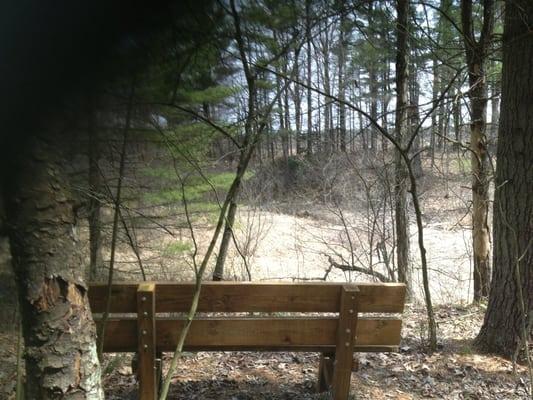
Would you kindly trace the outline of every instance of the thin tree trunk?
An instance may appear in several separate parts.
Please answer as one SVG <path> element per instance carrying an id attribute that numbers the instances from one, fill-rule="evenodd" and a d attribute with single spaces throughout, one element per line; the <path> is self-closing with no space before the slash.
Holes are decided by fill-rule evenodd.
<path id="1" fill-rule="evenodd" d="M 287 137 L 286 133 L 287 129 L 285 123 L 286 117 L 284 113 L 284 105 L 286 108 L 286 104 L 287 103 L 283 104 L 281 95 L 279 96 L 277 101 L 278 105 L 278 116 L 282 151 L 282 155 L 285 167 L 288 162 L 288 148 Z M 281 78 L 278 76 L 276 76 L 276 89 L 279 93 L 281 89 Z M 285 93 L 285 97 L 287 96 Z"/>
<path id="2" fill-rule="evenodd" d="M 455 135 L 455 139 L 457 143 L 456 146 L 458 146 L 462 142 L 461 123 L 461 104 L 458 99 L 454 101 L 452 106 L 453 114 L 454 127 Z M 460 87 L 456 86 L 454 96 L 455 98 L 460 92 Z"/>
<path id="3" fill-rule="evenodd" d="M 334 149 L 333 145 L 334 141 L 331 125 L 332 125 L 332 104 L 330 96 L 331 92 L 330 67 L 330 58 L 329 33 L 326 23 L 325 36 L 323 44 L 324 68 L 323 76 L 325 97 L 324 116 L 324 131 L 325 149 L 327 153 L 332 153 Z"/>
<path id="4" fill-rule="evenodd" d="M 224 218 L 230 202 L 234 200 L 258 141 L 259 135 L 263 130 L 265 125 L 264 123 L 254 131 L 253 125 L 256 115 L 255 103 L 256 101 L 256 83 L 254 75 L 251 73 L 247 56 L 245 52 L 245 46 L 240 24 L 240 18 L 236 9 L 234 0 L 230 0 L 231 13 L 233 18 L 235 29 L 235 37 L 239 50 L 241 60 L 248 88 L 248 112 L 245 123 L 245 136 L 243 141 L 241 155 L 236 175 L 228 192 L 225 200 L 221 208 L 216 228 L 200 267 L 196 270 L 195 291 L 185 324 L 178 337 L 175 351 L 168 371 L 163 383 L 159 400 L 165 400 L 167 397 L 172 377 L 175 370 L 187 336 L 198 307 L 202 284 L 202 278 L 224 222 Z M 275 98 L 272 106 L 277 102 L 277 98 Z M 184 203 L 186 206 L 186 200 L 183 195 Z M 280 92 L 276 95 L 279 96 Z"/>
<path id="5" fill-rule="evenodd" d="M 439 130 L 438 121 L 438 114 L 434 111 L 431 115 L 430 149 L 431 159 L 431 165 L 434 166 L 435 162 L 435 153 L 437 142 L 437 134 L 440 134 Z M 435 101 L 438 99 L 439 93 L 439 77 L 437 65 L 438 62 L 436 58 L 434 58 L 432 64 L 433 81 L 432 84 L 432 100 Z"/>
<path id="6" fill-rule="evenodd" d="M 233 183 L 233 192 L 229 202 L 228 212 L 225 221 L 224 231 L 220 245 L 217 260 L 213 274 L 213 280 L 218 281 L 223 280 L 224 272 L 224 267 L 227 256 L 229 244 L 233 236 L 233 230 L 237 208 L 237 204 L 236 200 L 242 184 L 242 178 L 250 158 L 253 151 L 257 145 L 259 138 L 259 132 L 256 125 L 257 95 L 255 80 L 246 68 L 246 78 L 248 85 L 248 99 L 247 103 L 248 109 L 244 128 L 245 136 L 240 153 L 239 162 L 237 166 L 237 173 Z M 295 94 L 295 106 L 299 101 L 300 96 Z M 242 62 L 245 63 L 245 57 L 241 49 L 241 54 Z M 298 123 L 298 107 L 296 108 L 297 116 L 297 127 Z M 296 73 L 298 73 L 298 65 L 295 66 Z M 300 88 L 294 88 L 298 90 L 294 93 L 299 93 Z M 298 58 L 298 52 L 295 52 L 295 57 Z"/>
<path id="7" fill-rule="evenodd" d="M 294 95 L 293 102 L 294 100 L 295 118 L 295 130 L 296 150 L 296 154 L 303 154 L 302 137 L 302 104 L 302 93 L 301 89 L 299 85 L 294 85 Z M 299 54 L 299 48 L 294 51 L 294 60 L 296 76 L 298 80 L 300 75 Z"/>
<path id="8" fill-rule="evenodd" d="M 485 0 L 483 8 L 483 23 L 479 40 L 474 35 L 472 19 L 472 0 L 461 0 L 461 16 L 470 88 L 469 93 L 471 108 L 471 125 L 470 145 L 472 168 L 472 226 L 474 269 L 473 275 L 474 285 L 474 301 L 479 301 L 488 296 L 490 284 L 490 264 L 489 193 L 490 168 L 487 150 L 486 123 L 487 93 L 485 68 L 486 54 L 489 49 L 494 22 L 494 0 Z"/>
<path id="9" fill-rule="evenodd" d="M 346 95 L 346 81 L 345 72 L 346 66 L 347 28 L 347 24 L 344 7 L 344 0 L 340 2 L 340 25 L 339 44 L 338 67 L 338 88 L 339 92 L 338 96 L 341 101 L 339 104 L 339 147 L 341 152 L 346 152 L 346 107 L 344 103 Z"/>
<path id="10" fill-rule="evenodd" d="M 390 64 L 388 58 L 384 58 L 385 66 L 385 70 L 384 68 L 382 79 L 383 79 L 382 98 L 382 119 L 381 123 L 383 128 L 386 130 L 388 129 L 388 107 L 390 99 L 389 95 L 390 93 L 390 86 L 389 82 L 390 74 Z M 387 154 L 388 148 L 388 140 L 382 136 L 382 151 Z"/>
<path id="11" fill-rule="evenodd" d="M 317 117 L 316 130 L 316 134 L 314 135 L 316 148 L 315 150 L 319 155 L 323 150 L 323 141 L 321 129 L 322 118 L 320 110 L 324 106 L 321 102 L 321 96 L 317 94 L 317 111 L 316 115 Z M 316 86 L 320 88 L 321 82 L 322 66 L 319 59 L 318 54 L 315 58 L 316 74 Z"/>
<path id="12" fill-rule="evenodd" d="M 235 193 L 232 197 L 229 205 L 228 212 L 225 222 L 225 226 L 220 246 L 214 271 L 213 272 L 213 281 L 222 281 L 224 277 L 224 268 L 229 246 L 230 241 L 232 240 L 233 230 L 237 208 L 236 197 L 238 193 L 241 183 L 239 178 L 237 183 L 237 187 Z"/>
<path id="13" fill-rule="evenodd" d="M 408 115 L 409 113 L 409 123 L 410 127 L 409 132 L 415 132 L 420 121 L 419 110 L 419 97 L 420 89 L 418 79 L 418 74 L 417 67 L 414 61 L 411 61 L 410 66 L 410 72 L 409 76 L 410 82 L 409 86 L 410 88 L 410 101 Z M 420 178 L 423 174 L 421 155 L 421 143 L 420 134 L 416 134 L 411 151 L 412 162 L 412 167 L 416 178 Z"/>
<path id="14" fill-rule="evenodd" d="M 292 155 L 292 147 L 290 139 L 291 124 L 290 117 L 289 91 L 288 88 L 284 90 L 284 114 L 285 120 L 284 129 L 283 133 L 282 140 L 287 156 L 287 160 L 290 155 Z M 283 68 L 283 72 L 286 77 L 287 71 L 286 67 L 287 63 L 286 59 Z"/>
<path id="15" fill-rule="evenodd" d="M 109 267 L 107 283 L 107 300 L 106 307 L 99 325 L 98 340 L 98 355 L 101 361 L 103 357 L 103 348 L 106 326 L 111 307 L 112 290 L 112 286 L 114 274 L 114 265 L 117 241 L 121 202 L 122 186 L 125 171 L 126 151 L 127 144 L 130 131 L 133 108 L 133 103 L 135 91 L 135 79 L 133 79 L 131 85 L 126 112 L 120 156 L 116 195 L 114 201 L 114 211 L 111 242 Z"/>
<path id="16" fill-rule="evenodd" d="M 368 74 L 369 108 L 370 115 L 373 120 L 378 120 L 378 70 L 382 65 L 378 66 L 379 62 L 377 60 L 382 56 L 375 55 L 371 52 L 369 62 L 367 68 Z M 377 138 L 378 132 L 374 126 L 370 126 L 367 135 L 367 145 L 364 156 L 368 156 L 370 154 L 372 158 L 377 155 Z M 378 12 L 374 10 L 374 2 L 369 2 L 368 7 L 369 18 L 377 18 Z M 371 33 L 370 40 L 378 42 L 379 38 L 378 34 Z"/>
<path id="17" fill-rule="evenodd" d="M 446 139 L 444 139 L 448 137 L 448 115 L 446 111 L 446 106 L 444 102 L 440 102 L 438 109 L 438 134 L 436 139 L 437 145 L 438 150 L 444 152 L 445 149 Z M 445 78 L 444 74 L 445 68 L 441 67 L 440 71 L 440 75 L 438 79 L 438 98 L 441 94 L 441 90 L 445 85 Z"/>
<path id="18" fill-rule="evenodd" d="M 396 85 L 397 97 L 395 131 L 396 140 L 402 148 L 405 144 L 408 137 L 408 120 L 407 116 L 408 96 L 408 28 L 409 0 L 398 0 L 397 7 L 398 18 L 397 23 L 397 47 L 396 70 Z M 398 275 L 399 281 L 406 283 L 409 292 L 411 287 L 411 273 L 409 255 L 409 225 L 407 191 L 407 186 L 408 172 L 400 153 L 397 149 L 395 152 L 395 214 L 396 236 L 396 244 Z"/>
<path id="19" fill-rule="evenodd" d="M 313 151 L 312 112 L 312 93 L 311 89 L 312 77 L 312 68 L 311 45 L 311 0 L 306 0 L 306 30 L 307 52 L 307 83 L 309 87 L 307 91 L 307 147 L 306 151 L 308 156 L 312 155 Z"/>
<path id="20" fill-rule="evenodd" d="M 378 120 L 378 86 L 377 82 L 376 65 L 372 64 L 369 70 L 369 80 L 370 102 L 370 114 L 373 119 Z M 370 150 L 371 158 L 377 154 L 377 137 L 378 133 L 374 127 L 370 127 Z"/>
<path id="21" fill-rule="evenodd" d="M 499 115 L 500 105 L 499 103 L 500 99 L 500 83 L 498 79 L 492 82 L 491 99 L 491 116 L 490 143 L 495 144 L 498 132 Z"/>

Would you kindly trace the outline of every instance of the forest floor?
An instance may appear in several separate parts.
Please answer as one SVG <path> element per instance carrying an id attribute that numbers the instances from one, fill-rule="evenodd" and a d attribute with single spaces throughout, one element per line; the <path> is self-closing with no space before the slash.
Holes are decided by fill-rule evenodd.
<path id="1" fill-rule="evenodd" d="M 472 342 L 480 327 L 483 317 L 483 308 L 471 306 L 466 308 L 448 307 L 439 307 L 436 311 L 439 328 L 439 350 L 431 355 L 425 352 L 423 327 L 425 323 L 425 313 L 423 309 L 408 308 L 404 314 L 403 339 L 399 353 L 358 353 L 359 370 L 352 374 L 351 392 L 354 399 L 402 399 L 468 399 L 485 400 L 528 399 L 527 388 L 526 368 L 518 365 L 514 368 L 512 363 L 499 357 L 474 353 Z M 317 371 L 320 355 L 313 353 L 269 353 L 224 352 L 220 353 L 187 353 L 181 359 L 173 383 L 169 399 L 184 400 L 200 399 L 211 400 L 296 399 L 327 399 L 327 397 L 316 393 Z M 109 388 L 107 399 L 135 399 L 136 384 L 127 360 L 123 358 L 110 374 L 106 376 L 105 385 Z"/>

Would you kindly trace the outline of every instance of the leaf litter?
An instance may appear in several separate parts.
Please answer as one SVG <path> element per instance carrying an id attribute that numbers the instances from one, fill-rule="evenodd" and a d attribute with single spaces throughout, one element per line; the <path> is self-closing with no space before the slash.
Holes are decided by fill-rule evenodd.
<path id="1" fill-rule="evenodd" d="M 425 352 L 425 312 L 422 308 L 408 307 L 405 313 L 402 334 L 403 340 L 398 353 L 357 353 L 359 369 L 352 373 L 351 387 L 352 399 L 391 399 L 404 400 L 419 399 L 486 400 L 529 399 L 526 367 L 519 365 L 515 366 L 509 361 L 497 356 L 477 353 L 472 343 L 482 323 L 483 309 L 477 306 L 461 307 L 446 306 L 435 308 L 440 338 L 438 351 L 432 354 Z M 316 393 L 317 371 L 320 356 L 315 353 L 259 352 L 184 353 L 172 383 L 169 399 L 184 400 L 204 399 L 229 400 L 329 399 L 328 395 Z M 108 399 L 134 399 L 136 395 L 136 382 L 133 375 L 125 375 L 116 367 L 105 379 Z M 165 354 L 167 361 L 171 354 Z"/>

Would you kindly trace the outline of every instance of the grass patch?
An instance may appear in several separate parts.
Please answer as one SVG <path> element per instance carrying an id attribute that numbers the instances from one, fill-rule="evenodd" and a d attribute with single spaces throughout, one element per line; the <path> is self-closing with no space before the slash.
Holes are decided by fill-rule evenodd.
<path id="1" fill-rule="evenodd" d="M 450 172 L 455 173 L 466 173 L 471 171 L 472 166 L 472 162 L 470 157 L 466 156 L 467 157 L 458 157 L 451 160 L 450 159 L 449 169 L 450 167 Z"/>
<path id="2" fill-rule="evenodd" d="M 190 243 L 181 241 L 176 241 L 172 243 L 171 243 L 166 246 L 162 252 L 163 256 L 171 256 L 180 255 L 184 253 L 192 251 L 192 246 Z"/>

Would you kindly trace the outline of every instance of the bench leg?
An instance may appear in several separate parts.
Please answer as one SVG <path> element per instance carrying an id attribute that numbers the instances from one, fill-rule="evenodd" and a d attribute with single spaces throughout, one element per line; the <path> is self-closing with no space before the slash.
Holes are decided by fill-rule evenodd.
<path id="1" fill-rule="evenodd" d="M 319 366 L 318 373 L 317 392 L 321 393 L 329 391 L 333 377 L 334 363 L 334 354 L 322 353 L 320 357 L 320 361 Z"/>
<path id="2" fill-rule="evenodd" d="M 357 317 L 358 317 L 357 308 L 357 296 L 358 288 L 343 287 L 341 291 L 339 317 L 339 321 L 337 331 L 337 338 L 335 354 L 335 359 L 332 386 L 333 395 L 335 400 L 348 400 L 349 396 L 351 375 L 353 364 L 353 352 L 356 339 Z"/>
<path id="3" fill-rule="evenodd" d="M 155 284 L 151 283 L 143 283 L 138 286 L 137 295 L 137 309 L 138 319 L 137 323 L 138 333 L 138 369 L 137 373 L 139 384 L 139 400 L 155 400 L 157 391 L 156 370 L 156 353 L 155 330 Z"/>
<path id="4" fill-rule="evenodd" d="M 157 390 L 156 388 L 157 397 L 159 397 L 163 381 L 163 356 L 162 352 L 157 352 L 156 355 L 156 380 Z"/>
<path id="5" fill-rule="evenodd" d="M 351 363 L 345 366 L 341 366 L 338 362 L 335 366 L 333 374 L 332 389 L 334 397 L 334 400 L 348 400 L 349 396 L 350 389 L 351 373 L 352 372 Z"/>

